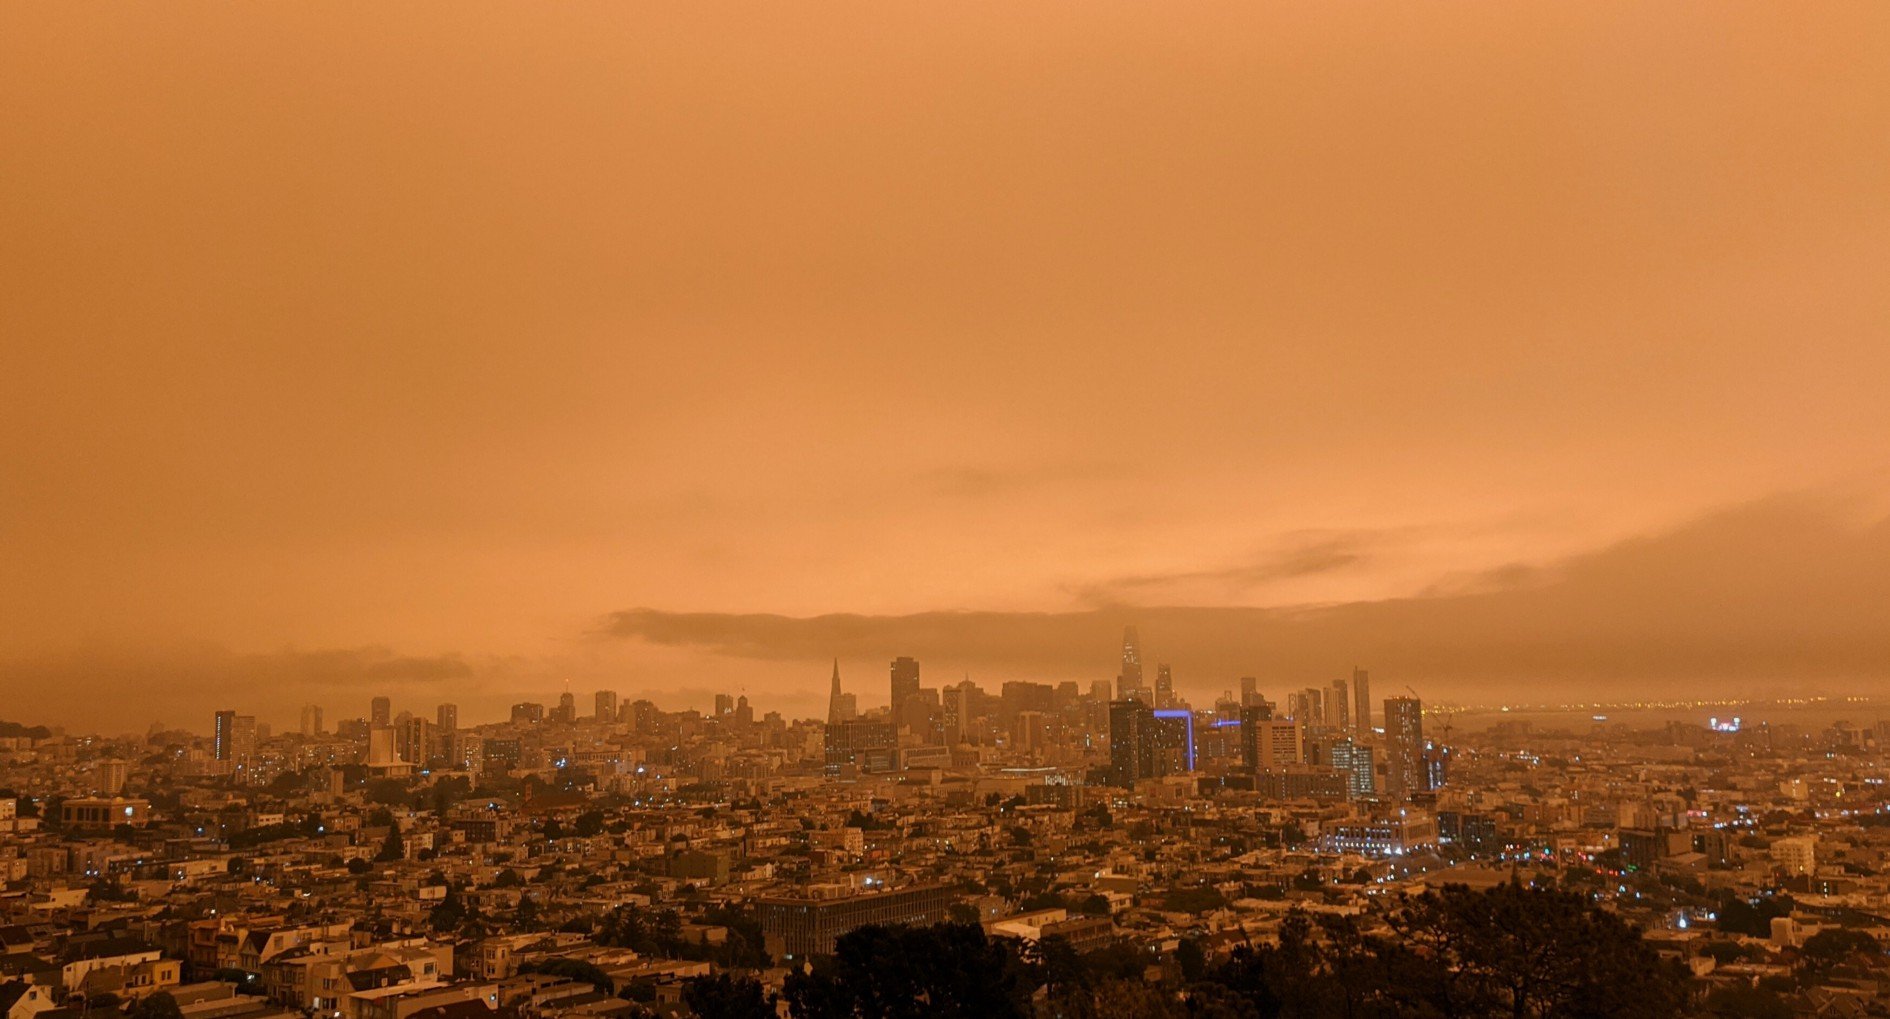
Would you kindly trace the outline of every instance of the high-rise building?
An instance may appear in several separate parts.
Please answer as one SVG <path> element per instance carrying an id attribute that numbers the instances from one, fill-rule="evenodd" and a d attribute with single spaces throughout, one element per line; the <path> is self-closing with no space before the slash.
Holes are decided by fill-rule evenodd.
<path id="1" fill-rule="evenodd" d="M 216 761 L 234 761 L 234 735 L 233 731 L 237 714 L 234 710 L 223 710 L 215 712 L 213 734 L 213 756 Z"/>
<path id="2" fill-rule="evenodd" d="M 1136 627 L 1130 626 L 1125 628 L 1125 632 L 1121 655 L 1121 663 L 1117 686 L 1119 698 L 1127 699 L 1137 697 L 1146 700 L 1144 695 L 1142 661 L 1139 637 Z"/>
<path id="3" fill-rule="evenodd" d="M 906 699 L 917 695 L 920 688 L 920 664 L 915 658 L 902 656 L 893 660 L 890 665 L 890 704 L 894 718 L 898 718 Z"/>
<path id="4" fill-rule="evenodd" d="M 1326 723 L 1323 691 L 1317 688 L 1308 688 L 1288 694 L 1288 716 L 1306 726 L 1318 726 Z"/>
<path id="5" fill-rule="evenodd" d="M 433 723 L 403 712 L 395 725 L 395 755 L 399 760 L 418 765 L 425 765 L 432 757 L 439 756 Z"/>
<path id="6" fill-rule="evenodd" d="M 1260 745 L 1262 737 L 1261 728 L 1262 724 L 1273 720 L 1270 706 L 1263 704 L 1250 704 L 1243 705 L 1240 715 L 1242 763 L 1247 770 L 1252 771 L 1260 767 L 1261 756 Z"/>
<path id="7" fill-rule="evenodd" d="M 890 723 L 855 720 L 844 720 L 829 725 L 826 732 L 825 763 L 828 774 L 839 774 L 851 768 L 868 773 L 892 772 L 896 764 L 897 731 Z"/>
<path id="8" fill-rule="evenodd" d="M 314 737 L 323 734 L 324 730 L 322 707 L 312 704 L 306 704 L 301 708 L 300 725 L 300 733 L 305 737 Z"/>
<path id="9" fill-rule="evenodd" d="M 532 724 L 542 722 L 546 714 L 545 706 L 541 703 L 531 702 L 521 702 L 512 706 L 510 710 L 510 721 L 514 724 Z"/>
<path id="10" fill-rule="evenodd" d="M 857 701 L 856 696 L 842 692 L 841 682 L 837 659 L 835 658 L 832 671 L 828 721 L 830 725 L 853 720 L 857 715 Z"/>
<path id="11" fill-rule="evenodd" d="M 458 731 L 457 705 L 449 703 L 439 704 L 436 710 L 436 724 L 442 732 L 450 734 Z"/>
<path id="12" fill-rule="evenodd" d="M 1384 725 L 1386 757 L 1386 794 L 1394 798 L 1406 798 L 1425 789 L 1424 747 L 1421 703 L 1417 697 L 1395 697 L 1384 700 Z"/>
<path id="13" fill-rule="evenodd" d="M 380 727 L 390 725 L 392 720 L 391 699 L 385 696 L 373 697 L 370 704 L 370 727 Z"/>
<path id="14" fill-rule="evenodd" d="M 1253 718 L 1243 717 L 1242 748 L 1243 764 L 1250 770 L 1273 769 L 1301 763 L 1303 759 L 1303 730 L 1298 721 L 1265 717 L 1271 714 L 1262 707 L 1256 706 L 1244 710 Z"/>
<path id="15" fill-rule="evenodd" d="M 1159 708 L 1172 708 L 1175 704 L 1171 669 L 1168 664 L 1158 664 L 1155 691 L 1155 706 Z"/>
<path id="16" fill-rule="evenodd" d="M 551 720 L 558 723 L 570 724 L 575 722 L 577 718 L 574 695 L 568 691 L 560 695 L 558 706 L 551 712 Z"/>
<path id="17" fill-rule="evenodd" d="M 1109 770 L 1110 784 L 1125 788 L 1132 787 L 1137 780 L 1155 777 L 1154 712 L 1146 703 L 1131 697 L 1111 702 L 1109 708 L 1110 765 Z"/>
<path id="18" fill-rule="evenodd" d="M 948 686 L 942 691 L 942 719 L 946 744 L 951 745 L 971 742 L 973 723 L 976 717 L 976 686 L 967 680 L 961 683 Z"/>
<path id="19" fill-rule="evenodd" d="M 594 716 L 597 721 L 607 723 L 614 722 L 617 715 L 618 695 L 615 691 L 599 690 L 594 695 Z"/>
<path id="20" fill-rule="evenodd" d="M 1152 741 L 1153 777 L 1190 773 L 1194 770 L 1196 758 L 1196 745 L 1193 714 L 1189 709 L 1156 709 L 1152 714 L 1152 724 L 1147 737 Z"/>
<path id="21" fill-rule="evenodd" d="M 1352 682 L 1352 701 L 1356 714 L 1356 722 L 1355 727 L 1361 735 L 1368 733 L 1372 729 L 1371 722 L 1369 680 L 1368 671 L 1355 667 Z"/>
<path id="22" fill-rule="evenodd" d="M 123 792 L 128 780 L 129 770 L 129 762 L 117 759 L 100 760 L 95 766 L 95 785 L 98 792 L 105 796 L 117 796 Z"/>
<path id="23" fill-rule="evenodd" d="M 1248 676 L 1239 678 L 1239 703 L 1243 706 L 1250 705 L 1256 702 L 1259 698 L 1257 683 L 1257 677 Z"/>
<path id="24" fill-rule="evenodd" d="M 1052 741 L 1054 716 L 1046 712 L 1026 710 L 1018 713 L 1013 721 L 1011 736 L 1011 748 L 1018 752 L 1034 754 L 1042 752 Z"/>
<path id="25" fill-rule="evenodd" d="M 1354 799 L 1368 798 L 1374 795 L 1376 790 L 1374 753 L 1372 747 L 1349 737 L 1342 737 L 1323 747 L 1321 763 L 1343 772 L 1347 777 L 1349 796 Z"/>
<path id="26" fill-rule="evenodd" d="M 1328 689 L 1326 697 L 1326 723 L 1334 729 L 1350 729 L 1354 725 L 1348 701 L 1348 685 L 1343 679 L 1332 683 Z"/>

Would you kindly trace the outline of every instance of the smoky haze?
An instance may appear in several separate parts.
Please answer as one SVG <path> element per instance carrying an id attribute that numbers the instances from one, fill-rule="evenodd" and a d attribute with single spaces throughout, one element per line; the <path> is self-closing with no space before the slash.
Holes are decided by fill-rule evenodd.
<path id="1" fill-rule="evenodd" d="M 304 700 L 347 718 L 380 691 L 416 711 L 453 699 L 471 720 L 572 687 L 695 699 L 738 688 L 766 707 L 817 711 L 832 657 L 870 704 L 894 654 L 923 658 L 928 678 L 1110 679 L 1121 626 L 1131 621 L 1197 697 L 1253 673 L 1275 690 L 1363 665 L 1432 696 L 1483 696 L 1520 683 L 1545 700 L 1593 691 L 1862 688 L 1886 679 L 1884 580 L 1890 235 L 1890 6 L 1721 4 L 1707 20 L 1678 4 L 1241 6 L 869 4 L 768 11 L 571 4 L 545 9 L 432 5 L 130 7 L 13 4 L 0 9 L 0 279 L 0 717 L 81 727 L 207 726 L 210 709 L 236 706 L 286 725 Z"/>

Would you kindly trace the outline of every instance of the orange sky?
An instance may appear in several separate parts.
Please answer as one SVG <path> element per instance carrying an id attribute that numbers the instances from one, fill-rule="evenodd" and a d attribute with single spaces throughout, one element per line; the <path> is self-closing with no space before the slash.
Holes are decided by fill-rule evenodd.
<path id="1" fill-rule="evenodd" d="M 1198 698 L 1253 672 L 1275 693 L 1365 665 L 1435 696 L 1472 696 L 1515 679 L 1543 689 L 1693 689 L 1719 680 L 1843 686 L 1890 674 L 1884 496 L 1890 484 L 1890 5 L 1859 4 L 1086 4 L 551 5 L 7 5 L 0 9 L 0 703 L 0 717 L 83 726 L 197 725 L 226 703 L 285 723 L 304 698 L 353 716 L 383 687 L 411 708 L 453 698 L 475 719 L 516 698 L 605 685 L 682 707 L 740 687 L 767 706 L 811 710 L 835 653 L 869 704 L 884 698 L 885 660 L 922 649 L 928 678 L 1110 678 L 1114 635 L 1128 621 Z"/>

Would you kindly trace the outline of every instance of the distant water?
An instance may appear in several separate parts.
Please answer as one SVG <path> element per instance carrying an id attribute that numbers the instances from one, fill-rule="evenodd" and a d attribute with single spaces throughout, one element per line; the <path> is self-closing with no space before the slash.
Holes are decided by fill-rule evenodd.
<path id="1" fill-rule="evenodd" d="M 1514 708 L 1508 711 L 1482 708 L 1449 712 L 1455 729 L 1476 732 L 1504 722 L 1527 722 L 1537 729 L 1560 729 L 1583 733 L 1597 724 L 1622 725 L 1637 729 L 1660 728 L 1674 721 L 1705 726 L 1715 717 L 1724 723 L 1737 716 L 1743 729 L 1764 723 L 1822 729 L 1842 720 L 1861 728 L 1871 728 L 1880 720 L 1890 720 L 1890 699 L 1860 700 L 1831 699 L 1827 700 L 1756 700 L 1705 704 L 1618 705 L 1572 708 Z M 1428 731 L 1433 713 L 1426 711 Z"/>

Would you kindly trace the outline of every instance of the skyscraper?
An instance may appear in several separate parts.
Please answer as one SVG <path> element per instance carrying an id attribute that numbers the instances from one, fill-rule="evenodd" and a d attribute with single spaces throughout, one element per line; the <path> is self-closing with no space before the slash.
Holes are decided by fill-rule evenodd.
<path id="1" fill-rule="evenodd" d="M 1386 794 L 1394 798 L 1405 798 L 1426 788 L 1424 768 L 1424 743 L 1422 731 L 1422 712 L 1420 700 L 1414 697 L 1395 697 L 1384 700 L 1384 724 L 1386 755 Z"/>
<path id="2" fill-rule="evenodd" d="M 1157 709 L 1152 712 L 1152 724 L 1145 738 L 1152 742 L 1153 777 L 1193 772 L 1195 766 L 1196 746 L 1192 712 L 1186 709 Z"/>
<path id="3" fill-rule="evenodd" d="M 215 712 L 213 734 L 213 755 L 215 760 L 222 761 L 234 760 L 234 729 L 237 713 L 233 710 L 222 710 Z"/>
<path id="4" fill-rule="evenodd" d="M 1170 666 L 1164 663 L 1158 665 L 1155 689 L 1155 705 L 1160 708 L 1168 708 L 1173 707 L 1175 701 L 1173 691 L 1172 676 Z"/>
<path id="5" fill-rule="evenodd" d="M 390 697 L 378 696 L 371 699 L 370 722 L 371 726 L 376 727 L 387 726 L 391 724 L 392 717 Z"/>
<path id="6" fill-rule="evenodd" d="M 305 704 L 301 710 L 300 725 L 300 732 L 305 737 L 312 737 L 323 734 L 324 729 L 322 708 L 313 704 Z"/>
<path id="7" fill-rule="evenodd" d="M 946 686 L 942 692 L 942 713 L 944 737 L 949 746 L 969 742 L 975 715 L 974 699 L 976 687 L 967 679 L 962 683 Z"/>
<path id="8" fill-rule="evenodd" d="M 1118 679 L 1118 695 L 1123 698 L 1141 696 L 1146 699 L 1143 693 L 1143 678 L 1141 652 L 1138 633 L 1135 626 L 1125 627 L 1125 632 L 1121 655 L 1121 666 Z"/>
<path id="9" fill-rule="evenodd" d="M 1259 697 L 1257 685 L 1257 677 L 1247 676 L 1239 678 L 1239 703 L 1244 706 L 1254 704 Z"/>
<path id="10" fill-rule="evenodd" d="M 1348 685 L 1343 679 L 1332 683 L 1328 689 L 1326 703 L 1326 720 L 1328 725 L 1336 729 L 1350 729 L 1354 725 L 1348 701 Z"/>
<path id="11" fill-rule="evenodd" d="M 1369 677 L 1366 670 L 1355 667 L 1352 682 L 1352 701 L 1356 714 L 1356 728 L 1361 736 L 1369 732 L 1371 728 Z"/>
<path id="12" fill-rule="evenodd" d="M 449 703 L 439 704 L 436 710 L 436 722 L 440 730 L 446 733 L 453 733 L 458 731 L 457 712 L 457 705 Z"/>
<path id="13" fill-rule="evenodd" d="M 920 688 L 920 665 L 916 659 L 902 656 L 893 660 L 890 666 L 890 701 L 893 717 L 898 718 L 906 700 L 912 696 L 916 696 Z"/>
<path id="14" fill-rule="evenodd" d="M 1109 714 L 1110 758 L 1110 784 L 1126 788 L 1132 787 L 1137 780 L 1155 776 L 1154 714 L 1151 707 L 1139 700 L 1124 698 L 1110 703 Z"/>
<path id="15" fill-rule="evenodd" d="M 1372 747 L 1359 742 L 1351 737 L 1344 737 L 1330 743 L 1326 748 L 1321 762 L 1346 774 L 1349 794 L 1354 799 L 1368 798 L 1375 794 L 1374 757 Z"/>
<path id="16" fill-rule="evenodd" d="M 613 722 L 617 715 L 618 694 L 614 691 L 602 690 L 594 692 L 594 716 L 597 721 L 606 723 Z"/>
<path id="17" fill-rule="evenodd" d="M 852 720 L 857 714 L 857 702 L 853 696 L 843 693 L 837 659 L 833 663 L 828 721 L 830 725 Z"/>

